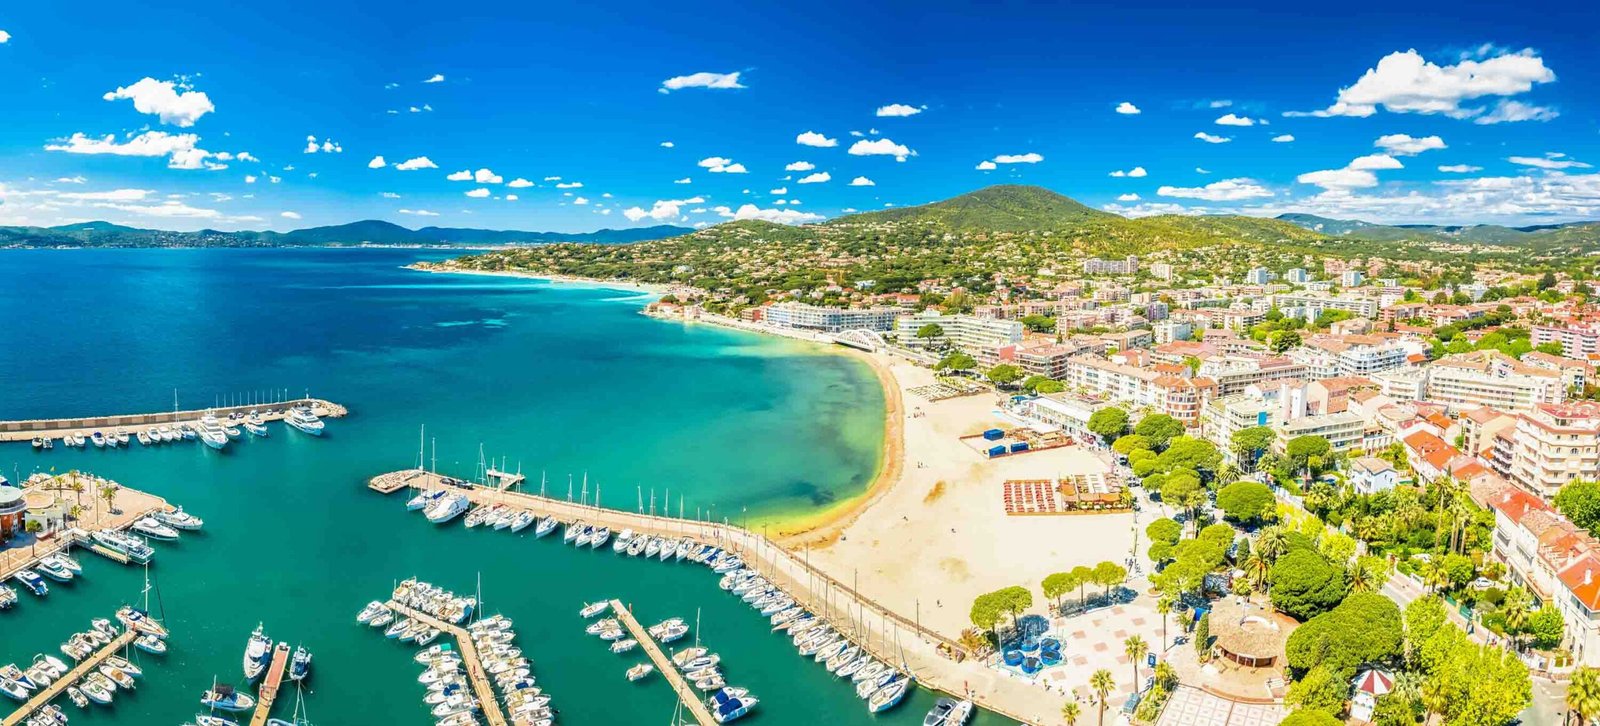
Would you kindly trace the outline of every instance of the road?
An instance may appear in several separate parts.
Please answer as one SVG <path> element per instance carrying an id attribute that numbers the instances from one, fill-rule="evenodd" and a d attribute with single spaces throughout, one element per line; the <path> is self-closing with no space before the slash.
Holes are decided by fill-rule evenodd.
<path id="1" fill-rule="evenodd" d="M 1567 687 L 1566 681 L 1556 681 L 1535 677 L 1533 682 L 1531 706 L 1519 714 L 1518 721 L 1526 726 L 1553 726 L 1565 723 L 1566 711 L 1565 699 Z"/>

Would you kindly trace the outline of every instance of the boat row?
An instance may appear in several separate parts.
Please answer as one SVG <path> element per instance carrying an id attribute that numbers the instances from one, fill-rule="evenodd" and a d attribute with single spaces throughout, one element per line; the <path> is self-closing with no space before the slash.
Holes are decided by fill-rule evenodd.
<path id="1" fill-rule="evenodd" d="M 53 656 L 40 654 L 35 656 L 31 664 L 25 669 L 13 663 L 0 668 L 0 692 L 17 701 L 27 701 L 32 691 L 43 689 L 66 675 L 70 669 L 59 659 Z"/>
<path id="2" fill-rule="evenodd" d="M 477 604 L 477 600 L 472 597 L 459 596 L 448 590 L 414 578 L 410 578 L 399 583 L 392 592 L 391 599 L 397 603 L 452 624 L 461 624 L 471 615 Z"/>
<path id="3" fill-rule="evenodd" d="M 153 558 L 154 550 L 141 538 L 127 533 L 109 530 L 98 530 L 90 533 L 90 539 L 97 544 L 125 557 L 132 562 L 140 564 L 146 564 Z M 177 538 L 175 533 L 172 538 Z"/>
<path id="4" fill-rule="evenodd" d="M 59 706 L 52 704 L 47 704 L 24 722 L 25 726 L 58 726 L 68 723 L 68 718 Z"/>
<path id="5" fill-rule="evenodd" d="M 769 619 L 774 630 L 788 634 L 798 653 L 824 665 L 828 672 L 842 679 L 848 678 L 872 714 L 887 711 L 901 702 L 913 684 L 913 679 L 892 666 L 876 660 L 866 648 L 854 643 L 848 635 L 836 629 L 824 619 L 806 610 L 780 587 L 770 582 L 753 569 L 740 566 L 726 573 L 719 583 L 720 588 L 738 597 Z"/>
<path id="6" fill-rule="evenodd" d="M 295 682 L 303 681 L 309 676 L 312 662 L 312 654 L 303 645 L 295 647 L 292 657 L 288 656 L 289 646 L 287 642 L 279 642 L 275 648 L 272 639 L 265 631 L 263 622 L 259 624 L 247 639 L 242 662 L 244 674 L 247 682 L 254 682 L 262 677 L 273 660 L 276 651 L 282 651 L 289 662 L 288 678 Z"/>
<path id="7" fill-rule="evenodd" d="M 552 726 L 555 716 L 550 696 L 542 691 L 531 674 L 531 662 L 514 643 L 516 635 L 510 619 L 498 614 L 470 624 L 467 628 L 484 672 L 492 677 L 509 720 L 518 726 Z"/>
<path id="8" fill-rule="evenodd" d="M 13 574 L 12 579 L 35 596 L 42 597 L 48 595 L 49 589 L 46 578 L 60 582 L 70 582 L 82 574 L 83 568 L 76 558 L 64 552 L 59 552 L 42 557 L 30 567 L 21 569 Z M 9 609 L 18 603 L 17 589 L 5 585 L 0 585 L 0 610 Z"/>

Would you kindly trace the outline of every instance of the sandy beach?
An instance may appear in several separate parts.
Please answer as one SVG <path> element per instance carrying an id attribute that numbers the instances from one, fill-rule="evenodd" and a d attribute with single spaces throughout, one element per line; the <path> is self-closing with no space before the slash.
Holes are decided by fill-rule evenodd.
<path id="1" fill-rule="evenodd" d="M 1123 562 L 1133 546 L 1134 515 L 1125 513 L 1060 516 L 1008 516 L 1003 512 L 999 487 L 1005 479 L 1046 478 L 1104 470 L 1104 464 L 1091 453 L 1073 446 L 989 461 L 956 439 L 995 426 L 1015 426 L 997 414 L 993 395 L 979 395 L 929 403 L 908 390 L 935 381 L 931 371 L 897 359 L 863 353 L 886 383 L 893 419 L 885 451 L 885 466 L 870 491 L 840 510 L 807 522 L 809 530 L 787 535 L 784 545 L 806 551 L 811 561 L 847 583 L 859 578 L 859 591 L 898 612 L 920 617 L 922 623 L 953 639 L 968 626 L 968 607 L 976 595 L 1010 585 L 1024 585 L 1034 592 L 1036 605 L 1046 602 L 1038 584 L 1048 574 L 1107 560 Z"/>
<path id="2" fill-rule="evenodd" d="M 539 280 L 557 284 L 650 293 L 656 295 L 663 295 L 670 291 L 671 286 L 622 280 L 603 280 L 515 271 L 481 270 L 424 266 L 419 262 L 404 267 L 413 271 L 438 274 L 453 274 L 530 279 Z"/>

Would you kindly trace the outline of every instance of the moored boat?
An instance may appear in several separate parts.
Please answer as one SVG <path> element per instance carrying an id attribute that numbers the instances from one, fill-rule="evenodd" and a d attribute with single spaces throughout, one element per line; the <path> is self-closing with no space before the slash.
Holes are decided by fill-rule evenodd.
<path id="1" fill-rule="evenodd" d="M 321 436 L 325 428 L 325 424 L 307 406 L 298 406 L 290 409 L 284 420 L 287 424 L 304 433 L 315 436 Z"/>
<path id="2" fill-rule="evenodd" d="M 248 639 L 242 662 L 244 673 L 248 681 L 253 681 L 262 676 L 271 657 L 272 640 L 264 633 L 264 624 L 258 623 L 257 627 L 252 633 Z"/>
<path id="3" fill-rule="evenodd" d="M 172 541 L 178 539 L 179 535 L 178 531 L 151 516 L 139 519 L 131 525 L 130 529 L 149 538 L 162 541 Z"/>
<path id="4" fill-rule="evenodd" d="M 198 531 L 205 525 L 202 519 L 186 512 L 181 506 L 171 512 L 157 511 L 150 516 L 170 528 L 189 531 Z"/>
<path id="5" fill-rule="evenodd" d="M 209 707 L 225 711 L 238 712 L 248 710 L 255 705 L 255 699 L 247 694 L 237 692 L 231 685 L 220 684 L 202 694 L 201 703 Z"/>

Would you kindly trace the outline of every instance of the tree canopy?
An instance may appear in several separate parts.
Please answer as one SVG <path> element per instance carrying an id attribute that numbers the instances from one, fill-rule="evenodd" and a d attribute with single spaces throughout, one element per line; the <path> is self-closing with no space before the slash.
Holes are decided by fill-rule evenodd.
<path id="1" fill-rule="evenodd" d="M 1270 488 L 1263 484 L 1250 481 L 1237 481 L 1222 488 L 1217 494 L 1217 505 L 1223 512 L 1227 519 L 1247 524 L 1260 522 L 1272 517 L 1276 511 L 1276 499 Z"/>
<path id="2" fill-rule="evenodd" d="M 1164 450 L 1172 439 L 1183 434 L 1185 429 L 1182 422 L 1167 414 L 1152 414 L 1141 419 L 1134 428 L 1134 433 L 1143 437 L 1149 442 L 1149 446 L 1145 447 L 1158 451 Z"/>
<path id="3" fill-rule="evenodd" d="M 995 366 L 987 373 L 987 377 L 992 383 L 1003 386 L 1012 384 L 1022 379 L 1024 375 L 1023 371 L 1015 365 L 1009 364 L 1000 364 Z"/>
<path id="4" fill-rule="evenodd" d="M 1575 480 L 1562 487 L 1554 499 L 1554 503 L 1561 513 L 1580 528 L 1592 531 L 1600 524 L 1600 481 L 1588 480 Z"/>
<path id="5" fill-rule="evenodd" d="M 1088 422 L 1089 430 L 1099 435 L 1106 441 L 1112 441 L 1123 434 L 1128 429 L 1129 417 L 1127 412 L 1122 409 L 1114 407 L 1107 407 L 1094 412 Z"/>
<path id="6" fill-rule="evenodd" d="M 1331 563 L 1319 553 L 1305 549 L 1294 549 L 1280 557 L 1272 567 L 1270 597 L 1275 608 L 1301 621 L 1305 621 L 1331 609 L 1343 600 L 1346 590 L 1346 578 L 1344 569 Z"/>
<path id="7" fill-rule="evenodd" d="M 956 351 L 947 355 L 935 364 L 935 370 L 947 370 L 966 371 L 975 369 L 978 365 L 976 360 L 972 356 L 962 352 Z"/>
<path id="8" fill-rule="evenodd" d="M 1299 673 L 1304 673 L 1319 665 L 1328 668 L 1336 678 L 1346 682 L 1354 676 L 1358 667 L 1368 663 L 1394 663 L 1401 656 L 1404 628 L 1400 610 L 1394 602 L 1378 594 L 1361 592 L 1352 594 L 1332 610 L 1312 618 L 1295 630 L 1288 639 L 1286 649 L 1289 667 Z"/>

